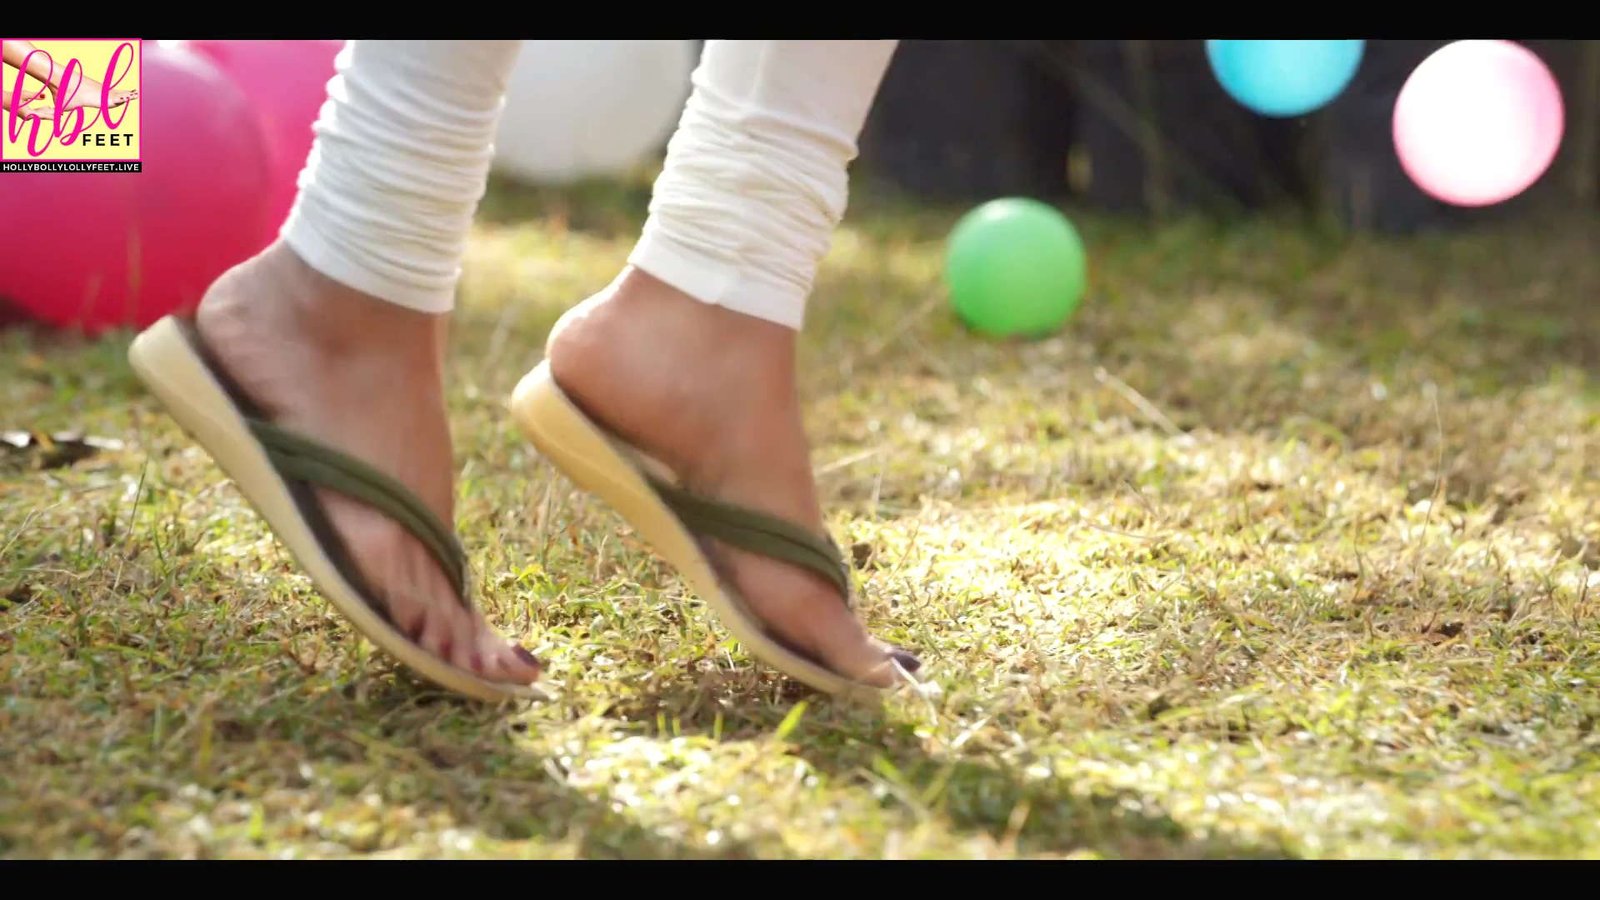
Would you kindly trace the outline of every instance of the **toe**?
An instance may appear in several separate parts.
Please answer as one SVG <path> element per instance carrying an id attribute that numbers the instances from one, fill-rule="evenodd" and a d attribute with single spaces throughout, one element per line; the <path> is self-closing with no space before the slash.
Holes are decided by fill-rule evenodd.
<path id="1" fill-rule="evenodd" d="M 436 600 L 435 615 L 445 623 L 441 630 L 447 633 L 444 644 L 438 647 L 438 655 L 458 668 L 481 675 L 484 667 L 484 656 L 472 614 L 454 602 L 448 607 Z"/>
<path id="2" fill-rule="evenodd" d="M 771 560 L 741 554 L 733 565 L 736 585 L 755 613 L 784 641 L 816 658 L 830 669 L 849 678 L 878 687 L 890 687 L 902 680 L 901 669 L 908 675 L 921 666 L 914 656 L 872 637 L 851 609 L 841 600 L 836 589 L 817 576 Z"/>
<path id="3" fill-rule="evenodd" d="M 496 633 L 479 612 L 465 606 L 431 554 L 399 526 L 367 508 L 342 497 L 327 496 L 324 501 L 335 528 L 345 535 L 353 557 L 357 558 L 370 585 L 391 587 L 380 595 L 396 628 L 410 641 L 438 659 L 490 681 L 526 684 L 538 679 L 540 667 L 536 660 Z"/>
<path id="4" fill-rule="evenodd" d="M 522 684 L 531 684 L 539 678 L 543 669 L 538 661 L 529 651 L 499 635 L 485 625 L 480 632 L 478 638 L 481 655 L 485 662 L 484 677 L 497 681 Z"/>

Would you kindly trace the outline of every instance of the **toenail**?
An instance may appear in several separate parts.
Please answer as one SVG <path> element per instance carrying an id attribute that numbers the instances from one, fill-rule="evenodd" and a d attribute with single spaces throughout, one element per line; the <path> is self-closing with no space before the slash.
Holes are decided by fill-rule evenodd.
<path id="1" fill-rule="evenodd" d="M 919 659 L 910 653 L 903 651 L 896 651 L 891 653 L 891 657 L 908 673 L 914 673 L 920 669 L 921 663 Z"/>
<path id="2" fill-rule="evenodd" d="M 518 645 L 513 648 L 516 655 L 525 663 L 532 666 L 542 668 L 542 664 L 532 653 L 522 646 Z"/>

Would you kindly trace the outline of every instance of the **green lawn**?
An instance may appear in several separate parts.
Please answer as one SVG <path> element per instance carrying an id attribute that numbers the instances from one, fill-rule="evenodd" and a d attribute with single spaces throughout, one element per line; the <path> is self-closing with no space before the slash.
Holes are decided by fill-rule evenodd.
<path id="1" fill-rule="evenodd" d="M 509 427 L 502 404 L 562 309 L 608 281 L 629 250 L 648 195 L 636 187 L 530 192 L 495 187 L 472 246 L 451 371 L 462 529 L 491 619 L 550 663 L 553 702 L 499 713 L 441 696 L 374 654 L 311 588 L 235 491 L 143 394 L 124 363 L 125 335 L 88 343 L 0 334 L 0 429 L 79 430 L 123 443 L 66 466 L 44 467 L 47 453 L 0 449 L 0 857 L 429 857 L 1600 856 L 1600 391 L 1600 219 L 1543 219 L 1476 233 L 1403 239 L 1349 238 L 1287 219 L 1145 225 L 1079 215 L 1093 266 L 1091 297 L 1062 335 L 1026 345 L 975 340 L 950 319 L 940 281 L 942 239 L 958 213 L 860 198 L 825 265 L 806 342 L 808 410 L 831 525 L 859 562 L 865 616 L 882 636 L 920 650 L 936 690 L 871 709 L 821 698 L 751 663 L 615 517 L 558 477 Z"/>

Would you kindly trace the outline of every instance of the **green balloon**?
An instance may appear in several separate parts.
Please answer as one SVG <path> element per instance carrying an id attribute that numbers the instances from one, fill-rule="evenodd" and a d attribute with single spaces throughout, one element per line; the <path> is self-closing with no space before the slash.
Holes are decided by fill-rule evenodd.
<path id="1" fill-rule="evenodd" d="M 1086 258 L 1083 244 L 1074 226 L 1055 208 L 1025 197 L 992 200 L 965 214 L 951 233 L 946 257 L 945 276 L 952 305 L 960 318 L 976 332 L 995 337 L 1039 337 L 1059 329 L 1080 304 L 1086 289 Z"/>

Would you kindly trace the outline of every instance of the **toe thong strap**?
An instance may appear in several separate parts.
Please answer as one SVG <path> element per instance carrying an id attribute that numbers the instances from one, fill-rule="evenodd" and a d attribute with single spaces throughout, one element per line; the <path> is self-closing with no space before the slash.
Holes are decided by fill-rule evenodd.
<path id="1" fill-rule="evenodd" d="M 427 506 L 401 483 L 367 464 L 297 433 L 258 419 L 248 419 L 249 426 L 274 466 L 286 480 L 302 482 L 334 491 L 365 503 L 397 522 L 418 539 L 439 563 L 461 601 L 466 604 L 467 558 L 454 530 L 441 521 Z"/>
<path id="2" fill-rule="evenodd" d="M 654 489 L 691 532 L 721 541 L 737 548 L 797 565 L 824 578 L 837 588 L 848 606 L 851 596 L 849 569 L 837 545 L 831 538 L 818 536 L 792 523 L 755 510 L 710 499 L 687 491 L 652 476 L 648 478 Z"/>

